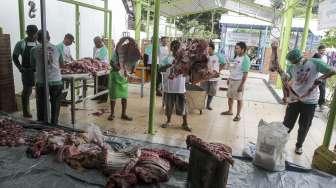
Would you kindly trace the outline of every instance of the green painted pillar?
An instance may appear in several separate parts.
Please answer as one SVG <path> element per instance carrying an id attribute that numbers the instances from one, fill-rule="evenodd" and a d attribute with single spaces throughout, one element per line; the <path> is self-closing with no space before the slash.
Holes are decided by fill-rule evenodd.
<path id="1" fill-rule="evenodd" d="M 212 11 L 211 14 L 211 33 L 214 34 L 214 11 Z"/>
<path id="2" fill-rule="evenodd" d="M 76 45 L 76 59 L 79 59 L 80 55 L 79 51 L 80 49 L 80 32 L 79 34 L 80 30 L 80 16 L 79 5 L 75 5 L 75 35 L 76 39 L 75 37 Z"/>
<path id="3" fill-rule="evenodd" d="M 150 7 L 148 7 L 147 10 L 146 27 L 146 39 L 149 40 L 150 38 Z"/>
<path id="4" fill-rule="evenodd" d="M 336 88 L 335 88 L 332 101 L 330 105 L 330 111 L 328 119 L 327 125 L 324 136 L 323 142 L 323 146 L 327 148 L 329 148 L 332 135 L 335 122 L 336 112 Z"/>
<path id="5" fill-rule="evenodd" d="M 19 16 L 20 33 L 20 38 L 23 39 L 25 38 L 25 25 L 24 10 L 24 0 L 18 0 Z"/>
<path id="6" fill-rule="evenodd" d="M 288 51 L 289 43 L 291 35 L 292 23 L 293 14 L 294 10 L 294 6 L 293 5 L 295 0 L 287 0 L 286 3 L 286 10 L 284 16 L 284 21 L 285 25 L 283 28 L 283 35 L 281 39 L 281 48 L 280 61 L 279 63 L 282 68 L 285 69 L 286 63 L 286 56 Z M 281 88 L 282 86 L 281 80 L 279 76 L 277 78 L 276 88 Z"/>
<path id="7" fill-rule="evenodd" d="M 312 9 L 314 2 L 314 0 L 308 0 L 308 2 L 306 10 L 305 22 L 303 34 L 301 42 L 300 50 L 303 51 L 305 51 L 307 40 L 308 39 L 309 25 L 312 15 Z M 321 11 L 323 11 L 322 9 Z"/>
<path id="8" fill-rule="evenodd" d="M 3 34 L 3 30 L 1 26 L 0 29 L 0 34 Z"/>
<path id="9" fill-rule="evenodd" d="M 135 40 L 140 47 L 140 42 L 141 26 L 141 15 L 142 1 L 140 0 L 136 0 L 136 4 L 135 17 Z"/>
<path id="10" fill-rule="evenodd" d="M 155 119 L 156 113 L 155 115 L 156 97 L 156 86 L 157 66 L 158 49 L 159 39 L 159 31 L 160 11 L 160 0 L 155 0 L 154 24 L 153 37 L 153 46 L 152 55 L 151 74 L 151 78 L 150 97 L 150 101 L 149 118 L 148 133 L 150 134 L 154 134 L 155 130 L 154 131 Z"/>
<path id="11" fill-rule="evenodd" d="M 104 14 L 104 37 L 107 37 L 107 33 L 108 31 L 107 27 L 108 23 L 108 12 L 105 11 Z M 104 9 L 106 9 L 107 11 L 108 7 L 108 0 L 104 0 Z"/>
<path id="12" fill-rule="evenodd" d="M 108 21 L 109 21 L 108 27 L 109 25 L 108 39 L 108 43 L 109 57 L 110 57 L 109 59 L 113 58 L 112 57 L 112 52 L 113 50 L 111 45 L 112 41 L 112 12 L 109 12 L 109 17 Z"/>

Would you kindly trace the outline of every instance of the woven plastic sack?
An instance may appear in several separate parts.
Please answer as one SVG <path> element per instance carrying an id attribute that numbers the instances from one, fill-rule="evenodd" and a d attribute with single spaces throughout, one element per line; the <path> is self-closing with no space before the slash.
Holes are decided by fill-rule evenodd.
<path id="1" fill-rule="evenodd" d="M 268 123 L 262 120 L 260 120 L 258 127 L 258 135 L 256 148 L 256 152 L 253 163 L 258 166 L 271 171 L 281 171 L 285 170 L 285 159 L 286 161 L 285 152 L 285 147 L 288 140 L 289 139 L 288 128 L 284 126 L 281 122 L 274 122 Z"/>

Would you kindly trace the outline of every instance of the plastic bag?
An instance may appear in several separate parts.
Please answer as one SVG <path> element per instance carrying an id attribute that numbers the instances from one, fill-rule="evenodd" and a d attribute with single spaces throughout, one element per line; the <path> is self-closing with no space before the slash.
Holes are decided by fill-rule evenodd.
<path id="1" fill-rule="evenodd" d="M 288 128 L 284 126 L 281 122 L 274 122 L 268 123 L 262 120 L 260 120 L 258 127 L 258 136 L 257 141 L 256 152 L 253 163 L 258 166 L 271 171 L 281 171 L 285 170 L 285 147 L 288 140 L 289 139 Z"/>
<path id="2" fill-rule="evenodd" d="M 88 137 L 88 141 L 91 143 L 95 143 L 99 145 L 99 146 L 103 146 L 104 142 L 104 140 L 105 136 L 102 133 L 100 129 L 97 125 L 93 124 L 91 124 L 87 129 Z"/>

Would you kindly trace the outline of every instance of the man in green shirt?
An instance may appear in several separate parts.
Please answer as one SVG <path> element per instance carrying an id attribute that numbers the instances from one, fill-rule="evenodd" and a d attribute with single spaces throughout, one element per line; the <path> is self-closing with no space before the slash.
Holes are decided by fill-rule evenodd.
<path id="1" fill-rule="evenodd" d="M 323 80 L 319 77 L 319 73 L 322 73 L 324 78 L 334 75 L 336 71 L 320 59 L 316 58 L 312 58 L 304 59 L 299 49 L 294 49 L 288 53 L 286 58 L 290 63 L 287 67 L 287 72 L 282 71 L 280 67 L 277 68 L 283 80 L 287 80 L 290 85 L 288 96 L 286 100 L 288 103 L 283 123 L 285 126 L 289 128 L 289 133 L 293 129 L 297 119 L 299 116 L 299 120 L 298 122 L 299 126 L 296 146 L 295 153 L 299 155 L 303 153 L 302 146 L 313 120 L 315 109 L 319 99 L 319 92 L 318 88 L 316 84 L 320 83 Z"/>
<path id="2" fill-rule="evenodd" d="M 16 66 L 20 72 L 21 74 L 23 88 L 21 96 L 22 104 L 23 117 L 31 118 L 32 116 L 30 112 L 30 109 L 29 98 L 32 92 L 32 89 L 35 84 L 35 78 L 33 69 L 34 69 L 30 61 L 30 53 L 31 49 L 37 45 L 35 36 L 38 30 L 37 26 L 35 25 L 28 25 L 26 31 L 27 37 L 16 44 L 13 53 L 13 61 Z M 21 61 L 20 63 L 19 56 L 21 56 Z"/>

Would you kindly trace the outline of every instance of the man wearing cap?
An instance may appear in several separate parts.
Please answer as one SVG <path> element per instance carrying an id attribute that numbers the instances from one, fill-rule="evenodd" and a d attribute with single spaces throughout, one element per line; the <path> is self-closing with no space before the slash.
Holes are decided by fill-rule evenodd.
<path id="1" fill-rule="evenodd" d="M 286 58 L 289 62 L 286 73 L 278 66 L 278 71 L 283 79 L 281 80 L 286 80 L 286 86 L 288 90 L 288 96 L 287 101 L 288 103 L 283 123 L 285 126 L 289 128 L 289 133 L 292 130 L 299 116 L 299 126 L 296 146 L 295 153 L 299 155 L 303 153 L 302 148 L 303 143 L 307 135 L 313 119 L 315 111 L 316 105 L 318 104 L 319 96 L 318 84 L 321 80 L 331 76 L 336 73 L 334 69 L 333 69 L 322 60 L 317 58 L 312 58 L 304 59 L 299 49 L 294 49 L 287 54 Z M 319 73 L 323 73 L 323 77 L 319 77 Z"/>
<path id="2" fill-rule="evenodd" d="M 17 67 L 21 74 L 23 88 L 21 96 L 22 104 L 23 117 L 29 118 L 33 117 L 32 116 L 30 112 L 29 98 L 32 92 L 32 89 L 35 84 L 35 78 L 33 69 L 34 69 L 30 61 L 30 53 L 31 49 L 37 45 L 35 36 L 38 30 L 37 26 L 35 25 L 28 25 L 26 29 L 26 31 L 27 37 L 16 44 L 13 53 L 13 61 L 16 67 Z M 21 61 L 20 63 L 19 57 L 21 54 Z"/>
<path id="3" fill-rule="evenodd" d="M 72 34 L 69 33 L 65 35 L 63 42 L 59 43 L 56 47 L 62 52 L 63 60 L 64 58 L 64 63 L 69 63 L 73 61 L 73 56 L 72 58 L 70 47 L 74 42 L 74 38 Z"/>
<path id="4" fill-rule="evenodd" d="M 50 37 L 48 31 L 46 35 L 47 43 L 47 61 L 45 67 L 48 73 L 47 78 L 49 90 L 49 97 L 51 109 L 51 125 L 57 125 L 59 116 L 60 108 L 60 102 L 62 94 L 62 79 L 60 67 L 63 63 L 62 52 L 54 45 L 50 43 Z M 31 50 L 31 61 L 32 65 L 34 65 L 36 73 L 36 97 L 37 117 L 38 121 L 47 122 L 45 111 L 46 112 L 47 105 L 45 102 L 45 86 L 44 73 L 45 75 L 44 66 L 44 62 L 42 54 L 43 51 L 42 46 L 43 33 L 40 29 L 37 34 L 37 39 L 39 44 Z"/>

